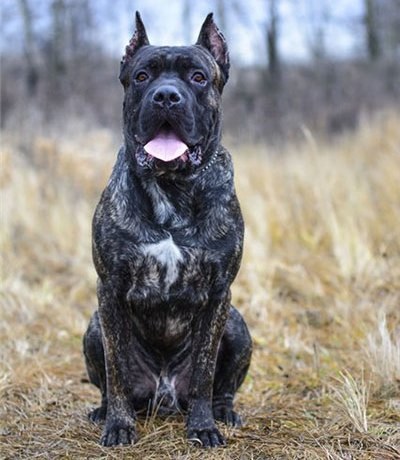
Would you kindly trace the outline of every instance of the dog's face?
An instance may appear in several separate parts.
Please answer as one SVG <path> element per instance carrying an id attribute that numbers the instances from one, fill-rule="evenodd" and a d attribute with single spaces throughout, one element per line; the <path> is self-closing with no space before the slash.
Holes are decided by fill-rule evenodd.
<path id="1" fill-rule="evenodd" d="M 220 99 L 223 87 L 228 78 L 229 64 L 228 52 L 224 38 L 209 15 L 203 25 L 197 43 L 192 46 L 172 47 L 168 46 L 158 47 L 150 46 L 141 18 L 137 12 L 136 19 L 136 31 L 126 49 L 126 53 L 121 64 L 120 79 L 125 89 L 124 108 L 124 132 L 126 145 L 133 156 L 132 160 L 137 172 L 144 173 L 165 174 L 169 172 L 191 172 L 206 162 L 214 152 L 219 142 L 220 134 Z"/>

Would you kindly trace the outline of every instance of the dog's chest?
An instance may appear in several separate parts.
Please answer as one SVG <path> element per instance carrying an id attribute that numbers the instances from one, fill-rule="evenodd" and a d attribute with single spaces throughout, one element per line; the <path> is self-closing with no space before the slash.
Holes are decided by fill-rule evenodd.
<path id="1" fill-rule="evenodd" d="M 176 245 L 171 236 L 156 243 L 143 244 L 141 247 L 142 254 L 148 259 L 149 263 L 156 263 L 159 267 L 163 275 L 163 280 L 164 288 L 168 289 L 178 278 L 180 271 L 180 266 L 183 261 L 183 255 L 181 249 Z"/>
<path id="2" fill-rule="evenodd" d="M 187 309 L 189 304 L 194 309 L 208 298 L 210 285 L 209 266 L 207 262 L 210 251 L 198 241 L 196 234 L 201 225 L 196 208 L 196 198 L 191 188 L 180 184 L 169 184 L 168 187 L 156 181 L 150 181 L 144 185 L 148 201 L 143 206 L 141 223 L 136 227 L 141 240 L 126 254 L 131 254 L 129 261 L 131 276 L 131 284 L 126 299 L 132 304 L 142 306 L 147 313 L 150 305 L 158 305 L 158 308 L 170 310 L 174 308 L 180 311 L 174 312 L 170 311 L 172 317 L 176 314 L 181 315 L 181 308 Z M 137 206 L 140 207 L 141 203 L 137 201 Z"/>

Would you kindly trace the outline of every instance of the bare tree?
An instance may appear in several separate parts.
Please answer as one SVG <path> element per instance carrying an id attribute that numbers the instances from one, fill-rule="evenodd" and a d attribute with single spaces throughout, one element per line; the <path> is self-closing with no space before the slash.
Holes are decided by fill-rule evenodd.
<path id="1" fill-rule="evenodd" d="M 266 0 L 267 11 L 266 40 L 267 44 L 268 64 L 268 69 L 270 78 L 272 83 L 278 83 L 280 78 L 280 61 L 278 45 L 279 31 L 278 0 Z"/>
<path id="2" fill-rule="evenodd" d="M 216 0 L 216 12 L 218 20 L 219 26 L 226 34 L 227 28 L 227 10 L 226 3 L 228 3 L 224 0 Z"/>
<path id="3" fill-rule="evenodd" d="M 365 28 L 366 38 L 367 52 L 369 57 L 371 61 L 377 60 L 381 55 L 382 48 L 378 31 L 377 8 L 376 0 L 364 0 L 365 17 Z"/>
<path id="4" fill-rule="evenodd" d="M 34 96 L 37 91 L 37 87 L 39 76 L 36 60 L 34 31 L 33 26 L 33 16 L 31 6 L 27 0 L 19 0 L 18 3 L 23 22 L 23 33 L 24 51 L 26 66 L 26 73 L 25 82 L 28 96 Z"/>
<path id="5" fill-rule="evenodd" d="M 329 24 L 331 20 L 331 12 L 329 4 L 325 2 L 321 2 L 317 0 L 311 0 L 303 3 L 306 18 L 303 20 L 306 24 L 304 31 L 306 35 L 306 40 L 313 60 L 319 61 L 325 58 L 326 54 L 326 35 Z"/>
<path id="6" fill-rule="evenodd" d="M 182 15 L 182 21 L 184 25 L 183 30 L 185 43 L 190 43 L 193 38 L 191 35 L 192 28 L 191 26 L 192 22 L 193 4 L 192 0 L 183 0 Z"/>
<path id="7" fill-rule="evenodd" d="M 379 28 L 382 53 L 389 57 L 398 58 L 400 54 L 400 0 L 380 0 L 379 4 L 378 17 Z"/>
<path id="8" fill-rule="evenodd" d="M 47 63 L 47 76 L 50 84 L 49 88 L 50 92 L 50 100 L 61 97 L 65 91 L 65 84 L 67 65 L 67 42 L 66 38 L 67 34 L 67 26 L 66 22 L 67 8 L 65 0 L 52 0 L 50 11 L 51 23 L 51 35 L 47 43 L 47 48 L 48 52 L 45 56 Z"/>

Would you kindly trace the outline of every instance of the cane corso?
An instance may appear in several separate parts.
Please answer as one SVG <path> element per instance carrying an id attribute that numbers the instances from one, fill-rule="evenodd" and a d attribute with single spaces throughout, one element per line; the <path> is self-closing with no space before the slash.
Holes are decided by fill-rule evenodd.
<path id="1" fill-rule="evenodd" d="M 252 348 L 250 335 L 242 316 L 230 303 L 230 287 L 238 271 L 241 259 L 244 225 L 234 187 L 232 161 L 229 153 L 221 144 L 221 94 L 228 78 L 229 59 L 226 41 L 209 14 L 203 24 L 196 45 L 151 47 L 140 15 L 136 12 L 136 30 L 127 47 L 120 68 L 120 80 L 124 88 L 123 117 L 124 142 L 109 180 L 96 209 L 93 221 L 93 258 L 98 277 L 98 309 L 91 319 L 84 337 L 84 352 L 89 379 L 101 392 L 101 405 L 89 414 L 91 420 L 104 423 L 101 445 L 108 446 L 134 443 L 136 439 L 135 422 L 137 414 L 162 414 L 187 413 L 187 437 L 205 447 L 224 446 L 225 440 L 216 426 L 215 420 L 234 426 L 241 426 L 241 417 L 233 410 L 233 399 L 248 370 Z"/>

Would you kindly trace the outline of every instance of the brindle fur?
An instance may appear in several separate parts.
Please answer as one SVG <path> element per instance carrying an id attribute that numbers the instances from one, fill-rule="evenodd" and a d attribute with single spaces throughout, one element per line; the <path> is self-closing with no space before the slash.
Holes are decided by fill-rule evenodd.
<path id="1" fill-rule="evenodd" d="M 156 411 L 160 414 L 187 411 L 187 432 L 189 440 L 197 440 L 207 448 L 226 443 L 215 423 L 217 419 L 234 426 L 242 425 L 240 417 L 233 409 L 233 399 L 247 372 L 251 354 L 251 340 L 244 319 L 230 303 L 230 287 L 237 273 L 241 261 L 244 226 L 234 187 L 232 162 L 228 151 L 220 145 L 221 91 L 228 77 L 229 61 L 224 38 L 209 15 L 203 25 L 196 45 L 184 47 L 150 47 L 142 21 L 137 13 L 136 28 L 121 65 L 120 79 L 125 88 L 124 111 L 124 141 L 108 184 L 102 195 L 93 219 L 93 258 L 98 277 L 98 293 L 99 307 L 91 319 L 84 338 L 84 352 L 90 381 L 101 389 L 101 406 L 89 414 L 94 422 L 105 422 L 101 442 L 105 446 L 133 443 L 136 439 L 135 424 L 136 414 Z M 143 146 L 165 122 L 169 123 L 191 149 L 186 162 L 179 159 L 164 163 L 145 154 Z M 192 72 L 201 69 L 208 81 L 201 87 L 189 79 Z M 139 69 L 145 69 L 149 77 L 144 84 L 134 79 Z M 154 95 L 158 90 L 164 98 L 162 104 L 155 103 Z"/>

